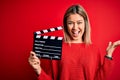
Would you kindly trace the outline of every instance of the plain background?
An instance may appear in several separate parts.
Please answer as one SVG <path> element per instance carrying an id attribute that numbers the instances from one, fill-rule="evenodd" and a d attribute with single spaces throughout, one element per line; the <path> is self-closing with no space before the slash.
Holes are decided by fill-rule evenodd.
<path id="1" fill-rule="evenodd" d="M 119 11 L 120 5 L 119 6 L 120 2 L 119 0 L 0 0 L 0 80 L 36 80 L 37 78 L 33 70 L 28 63 L 29 52 L 32 50 L 33 38 L 33 32 L 38 30 L 47 29 L 53 27 L 61 26 L 62 24 L 63 16 L 65 12 L 65 11 L 70 5 L 75 4 L 81 4 L 86 10 L 89 16 L 91 24 L 92 32 L 92 39 L 93 43 L 97 45 L 101 50 L 102 54 L 105 54 L 105 50 L 109 41 L 115 41 L 120 39 L 120 9 Z M 115 50 L 114 54 L 114 58 L 115 64 L 113 72 L 109 79 L 110 80 L 120 80 L 120 75 L 119 77 L 120 71 L 120 47 L 119 47 Z M 50 35 L 62 36 L 62 31 L 58 31 L 53 33 L 47 34 Z"/>

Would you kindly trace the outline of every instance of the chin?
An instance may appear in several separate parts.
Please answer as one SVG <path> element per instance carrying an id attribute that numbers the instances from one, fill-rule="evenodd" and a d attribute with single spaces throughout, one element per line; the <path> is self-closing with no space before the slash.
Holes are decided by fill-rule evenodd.
<path id="1" fill-rule="evenodd" d="M 72 39 L 75 40 L 81 40 L 83 38 L 79 36 L 78 37 L 74 37 L 73 35 Z"/>
<path id="2" fill-rule="evenodd" d="M 77 38 L 73 37 L 72 40 L 73 41 L 81 41 L 81 38 Z"/>

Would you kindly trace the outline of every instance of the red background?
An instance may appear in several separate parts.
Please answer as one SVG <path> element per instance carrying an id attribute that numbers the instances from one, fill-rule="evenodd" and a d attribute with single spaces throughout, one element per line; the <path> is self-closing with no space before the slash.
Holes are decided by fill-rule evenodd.
<path id="1" fill-rule="evenodd" d="M 120 2 L 119 0 L 113 0 L 115 1 L 109 0 L 59 0 L 45 0 L 41 1 L 31 0 L 20 0 L 1 0 L 0 3 L 0 80 L 36 80 L 36 76 L 34 72 L 28 63 L 28 59 L 29 53 L 32 49 L 33 37 L 33 33 L 34 31 L 62 25 L 62 21 L 65 11 L 70 5 L 78 3 L 82 5 L 85 8 L 88 13 L 90 19 L 92 31 L 92 39 L 93 43 L 100 47 L 101 51 L 105 53 L 105 50 L 109 41 L 115 41 L 119 39 L 120 39 L 120 31 L 119 26 L 120 22 L 120 9 L 119 11 L 120 5 L 119 6 Z M 119 62 L 120 56 L 120 47 L 119 47 L 115 50 L 114 54 L 115 66 L 112 74 L 109 79 L 110 80 L 120 80 L 120 75 L 119 77 L 120 71 L 120 60 Z M 59 31 L 58 35 L 62 35 L 62 32 Z M 57 33 L 52 33 L 52 35 L 57 35 L 55 34 Z"/>

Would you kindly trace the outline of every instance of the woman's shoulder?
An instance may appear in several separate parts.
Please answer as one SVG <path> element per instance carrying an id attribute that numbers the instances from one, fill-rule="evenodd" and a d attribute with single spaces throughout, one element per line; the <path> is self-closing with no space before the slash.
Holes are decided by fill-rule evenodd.
<path id="1" fill-rule="evenodd" d="M 66 47 L 73 47 L 71 48 L 77 47 L 89 49 L 93 49 L 98 50 L 99 49 L 97 45 L 92 43 L 91 44 L 81 43 L 69 43 L 63 42 L 62 45 Z"/>

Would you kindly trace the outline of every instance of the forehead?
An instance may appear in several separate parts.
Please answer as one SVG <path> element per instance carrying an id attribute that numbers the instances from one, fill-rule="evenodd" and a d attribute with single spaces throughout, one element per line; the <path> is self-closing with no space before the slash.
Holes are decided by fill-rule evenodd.
<path id="1" fill-rule="evenodd" d="M 84 20 L 82 16 L 76 13 L 77 14 L 70 14 L 67 19 L 67 21 L 73 21 Z"/>

